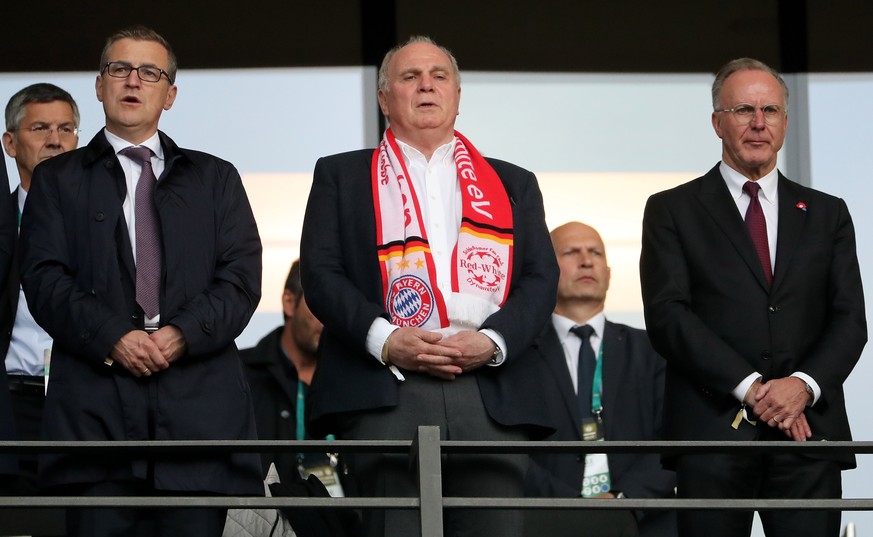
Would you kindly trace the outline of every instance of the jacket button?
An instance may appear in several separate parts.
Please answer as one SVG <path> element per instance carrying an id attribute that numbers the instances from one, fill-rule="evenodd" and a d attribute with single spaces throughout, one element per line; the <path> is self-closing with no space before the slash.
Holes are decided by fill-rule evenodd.
<path id="1" fill-rule="evenodd" d="M 131 316 L 131 317 L 134 321 L 139 320 L 139 316 L 138 313 L 133 313 Z"/>
<path id="2" fill-rule="evenodd" d="M 90 337 L 90 332 L 86 331 L 80 334 L 80 338 L 87 341 Z"/>
<path id="3" fill-rule="evenodd" d="M 96 221 L 101 222 L 105 220 L 105 216 L 104 212 L 100 211 L 95 214 L 95 220 L 98 220 Z"/>
<path id="4" fill-rule="evenodd" d="M 781 310 L 780 309 L 778 306 L 772 305 L 768 307 L 770 313 L 776 313 Z"/>
<path id="5" fill-rule="evenodd" d="M 108 169 L 114 168 L 115 166 L 115 161 L 111 159 L 107 159 L 104 163 L 104 166 Z"/>
<path id="6" fill-rule="evenodd" d="M 289 419 L 291 415 L 289 411 L 284 409 L 280 412 L 280 417 L 283 419 Z"/>
<path id="7" fill-rule="evenodd" d="M 772 358 L 772 353 L 768 351 L 764 351 L 761 356 L 763 360 L 768 360 Z"/>
<path id="8" fill-rule="evenodd" d="M 212 324 L 208 322 L 207 322 L 203 324 L 203 327 L 204 331 L 209 332 L 213 331 L 212 330 Z"/>

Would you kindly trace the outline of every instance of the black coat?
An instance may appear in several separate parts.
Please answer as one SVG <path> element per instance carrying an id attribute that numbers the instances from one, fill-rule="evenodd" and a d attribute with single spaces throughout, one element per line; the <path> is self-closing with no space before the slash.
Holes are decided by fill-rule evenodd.
<path id="1" fill-rule="evenodd" d="M 301 242 L 301 272 L 308 305 L 325 326 L 319 347 L 319 364 L 314 376 L 307 411 L 312 433 L 323 434 L 337 430 L 332 420 L 337 414 L 397 405 L 398 382 L 390 371 L 366 351 L 366 334 L 376 317 L 389 318 L 383 303 L 381 275 L 376 250 L 376 224 L 371 181 L 372 149 L 368 149 L 321 158 L 316 165 L 313 184 L 307 206 Z M 503 161 L 488 159 L 505 187 L 512 209 L 514 232 L 514 256 L 509 295 L 501 309 L 487 318 L 481 327 L 493 329 L 505 338 L 509 355 L 501 367 L 481 367 L 474 371 L 485 408 L 491 418 L 503 426 L 528 426 L 532 434 L 541 436 L 550 430 L 550 421 L 543 411 L 544 403 L 538 389 L 539 364 L 522 356 L 523 350 L 531 344 L 554 307 L 558 270 L 544 218 L 542 197 L 534 175 L 528 171 Z"/>
<path id="2" fill-rule="evenodd" d="M 280 340 L 283 327 L 278 327 L 259 341 L 255 347 L 241 350 L 240 354 L 251 390 L 258 435 L 260 440 L 296 440 L 297 414 L 297 377 L 295 369 L 281 362 L 289 361 L 280 350 Z M 287 480 L 287 476 L 294 476 L 298 474 L 296 453 L 285 450 L 280 452 L 262 453 L 263 468 L 266 471 L 271 461 L 275 463 L 283 482 Z"/>
<path id="3" fill-rule="evenodd" d="M 607 321 L 603 335 L 602 398 L 605 441 L 659 440 L 663 403 L 665 362 L 652 348 L 645 331 Z M 552 322 L 548 322 L 530 351 L 546 366 L 547 380 L 541 389 L 549 401 L 549 415 L 555 419 L 557 431 L 545 439 L 551 441 L 582 441 L 581 418 L 575 392 L 563 349 Z M 662 468 L 658 452 L 646 453 L 609 453 L 608 457 L 612 488 L 633 499 L 674 497 L 675 474 Z M 585 455 L 545 453 L 533 454 L 525 485 L 526 495 L 544 497 L 578 497 L 582 488 L 585 463 Z M 675 513 L 652 511 L 640 513 L 639 527 L 641 536 L 676 535 Z"/>
<path id="4" fill-rule="evenodd" d="M 821 386 L 821 400 L 804 412 L 813 434 L 812 440 L 852 440 L 842 386 L 859 358 L 867 339 L 864 299 L 851 217 L 843 200 L 778 177 L 778 234 L 772 286 L 768 286 L 749 233 L 717 165 L 703 177 L 650 197 L 645 210 L 640 268 L 643 300 L 648 332 L 655 350 L 667 360 L 665 403 L 665 435 L 668 440 L 754 440 L 764 422 L 754 427 L 744 421 L 737 430 L 730 426 L 741 405 L 731 392 L 744 379 L 757 370 L 766 381 L 800 371 L 810 375 Z M 812 454 L 808 456 L 835 459 L 845 469 L 856 466 L 854 454 Z"/>
<path id="5" fill-rule="evenodd" d="M 85 147 L 48 160 L 37 167 L 22 222 L 23 287 L 34 319 L 55 339 L 44 416 L 44 437 L 49 440 L 239 440 L 256 438 L 250 394 L 234 342 L 248 322 L 260 298 L 261 245 L 256 226 L 239 174 L 230 163 L 200 152 L 181 149 L 163 133 L 159 134 L 167 164 L 156 186 L 154 197 L 161 227 L 164 262 L 160 300 L 161 324 L 179 327 L 186 340 L 187 353 L 167 369 L 150 377 L 135 378 L 117 364 L 109 368 L 104 362 L 114 344 L 127 332 L 143 327 L 143 315 L 135 300 L 135 267 L 122 205 L 127 190 L 122 168 L 102 131 Z M 154 481 L 156 488 L 175 491 L 206 491 L 230 494 L 263 494 L 260 460 L 255 454 L 155 458 Z M 44 486 L 146 477 L 147 463 L 142 458 L 47 455 L 40 460 L 40 477 Z"/>
<path id="6" fill-rule="evenodd" d="M 17 226 L 16 222 L 17 212 L 0 194 L 0 284 L 0 308 L 8 301 L 8 280 L 13 260 L 13 255 L 17 233 Z M 6 370 L 5 365 L 0 368 L 0 441 L 15 439 L 15 434 L 11 402 L 7 382 Z M 18 470 L 17 457 L 13 454 L 0 455 L 0 476 L 17 474 Z M 7 319 L 6 313 L 0 310 L 0 337 L 6 341 L 0 348 L 0 358 L 5 359 L 6 351 L 9 343 L 5 336 L 7 328 L 11 334 L 11 319 Z M 0 166 L 0 184 L 9 185 L 4 161 Z M 1 194 L 5 190 L 0 189 Z"/>

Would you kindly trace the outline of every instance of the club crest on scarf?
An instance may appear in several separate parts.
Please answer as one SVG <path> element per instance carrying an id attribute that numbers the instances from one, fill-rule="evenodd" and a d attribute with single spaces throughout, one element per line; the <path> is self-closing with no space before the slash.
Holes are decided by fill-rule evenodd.
<path id="1" fill-rule="evenodd" d="M 400 326 L 418 326 L 428 330 L 449 327 L 446 299 L 436 282 L 436 272 L 418 198 L 393 133 L 388 129 L 373 156 L 371 169 L 374 207 L 376 214 L 377 250 L 382 276 L 384 304 L 393 324 Z M 461 193 L 462 210 L 461 223 L 452 257 L 451 292 L 453 305 L 460 295 L 500 307 L 508 296 L 513 246 L 512 211 L 505 188 L 493 168 L 463 136 L 456 132 L 454 153 Z"/>
<path id="2" fill-rule="evenodd" d="M 389 291 L 387 299 L 388 310 L 395 324 L 399 326 L 420 326 L 425 324 L 433 311 L 433 295 L 428 285 L 420 278 L 411 275 L 407 275 L 394 280 Z"/>

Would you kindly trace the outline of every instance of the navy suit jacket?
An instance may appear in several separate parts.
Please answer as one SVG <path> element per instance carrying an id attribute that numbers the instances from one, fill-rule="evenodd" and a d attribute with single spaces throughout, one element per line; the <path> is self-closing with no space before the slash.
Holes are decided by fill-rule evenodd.
<path id="1" fill-rule="evenodd" d="M 161 324 L 179 327 L 186 340 L 187 352 L 165 370 L 150 377 L 136 378 L 118 364 L 107 366 L 104 362 L 116 342 L 127 332 L 144 327 L 143 315 L 135 299 L 135 266 L 122 204 L 127 190 L 124 175 L 115 153 L 101 130 L 85 147 L 55 157 L 37 166 L 21 224 L 22 280 L 28 305 L 35 319 L 54 339 L 43 427 L 46 440 L 240 440 L 256 438 L 250 393 L 233 340 L 247 324 L 260 298 L 261 246 L 254 218 L 238 173 L 231 164 L 207 154 L 180 148 L 161 132 L 160 136 L 167 163 L 153 193 L 161 227 L 164 262 L 160 300 Z M 154 461 L 154 484 L 159 489 L 175 491 L 206 491 L 229 494 L 264 494 L 260 462 L 257 453 L 158 457 Z M 148 461 L 140 458 L 48 454 L 40 458 L 40 480 L 44 486 L 147 477 Z"/>
<path id="2" fill-rule="evenodd" d="M 13 262 L 17 233 L 17 209 L 12 207 L 5 199 L 0 199 L 0 285 L 0 329 L 2 333 L 0 337 L 4 337 L 9 323 L 6 312 L 2 310 L 3 305 L 9 300 L 7 283 Z M 0 369 L 0 440 L 13 440 L 15 436 L 11 399 L 9 394 L 5 364 Z M 0 475 L 10 475 L 17 474 L 18 468 L 17 458 L 14 454 L 0 455 Z M 8 180 L 5 163 L 0 161 L 0 184 L 8 185 Z M 5 344 L 0 344 L 0 358 L 5 358 L 9 340 L 5 340 Z M 8 192 L 8 186 L 5 191 L 0 188 L 0 192 Z M 11 334 L 11 324 L 8 330 Z"/>
<path id="3" fill-rule="evenodd" d="M 370 172 L 373 149 L 367 149 L 321 158 L 316 165 L 302 233 L 301 250 L 302 279 L 308 305 L 325 326 L 319 348 L 319 364 L 314 376 L 307 406 L 310 433 L 319 437 L 338 430 L 333 420 L 338 414 L 393 406 L 397 404 L 398 382 L 389 370 L 366 351 L 366 335 L 376 317 L 389 318 L 383 303 L 381 275 L 376 250 L 376 225 Z M 529 426 L 533 435 L 542 435 L 549 430 L 550 421 L 544 413 L 538 382 L 541 366 L 523 354 L 549 316 L 555 304 L 558 269 L 545 221 L 541 194 L 534 175 L 528 171 L 503 161 L 488 159 L 506 188 L 512 209 L 514 228 L 514 257 L 509 296 L 501 309 L 486 319 L 481 328 L 492 328 L 505 338 L 508 351 L 506 362 L 498 367 L 482 367 L 471 373 L 476 376 L 486 411 L 498 423 L 509 426 Z"/>
<path id="4" fill-rule="evenodd" d="M 660 440 L 660 432 L 666 363 L 652 348 L 645 331 L 606 321 L 603 337 L 602 394 L 605 441 Z M 548 413 L 557 421 L 557 431 L 545 439 L 552 441 L 582 441 L 581 416 L 564 352 L 553 324 L 549 321 L 529 351 L 548 373 L 547 382 L 539 389 L 548 397 Z M 621 454 L 612 452 L 608 457 L 613 489 L 620 491 L 630 498 L 665 498 L 674 496 L 675 474 L 662 468 L 658 453 Z M 584 455 L 575 454 L 537 453 L 532 455 L 525 487 L 527 496 L 552 497 L 579 497 L 584 473 Z M 676 535 L 674 513 L 652 511 L 641 514 L 639 521 L 641 536 Z"/>
<path id="5" fill-rule="evenodd" d="M 778 174 L 778 235 L 772 287 L 768 285 L 746 226 L 716 165 L 705 176 L 650 197 L 645 210 L 640 268 L 646 324 L 653 346 L 668 362 L 665 401 L 665 435 L 670 440 L 755 440 L 768 425 L 758 422 L 757 428 L 744 421 L 737 430 L 730 426 L 741 405 L 731 392 L 745 378 L 757 370 L 765 381 L 800 371 L 809 375 L 821 386 L 821 400 L 804 411 L 815 440 L 852 440 L 844 401 L 843 384 L 860 356 L 867 339 L 864 300 L 852 221 L 844 200 L 797 184 Z M 810 454 L 838 461 L 844 469 L 856 466 L 853 454 Z"/>

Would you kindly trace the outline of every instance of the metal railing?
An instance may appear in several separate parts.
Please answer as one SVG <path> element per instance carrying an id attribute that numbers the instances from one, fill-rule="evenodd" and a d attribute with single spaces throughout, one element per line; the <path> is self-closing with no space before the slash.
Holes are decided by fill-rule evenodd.
<path id="1" fill-rule="evenodd" d="M 188 441 L 56 442 L 0 442 L 0 453 L 35 452 L 105 454 L 133 456 L 151 454 L 212 454 L 238 452 L 333 452 L 408 453 L 417 472 L 419 487 L 419 497 L 369 497 L 323 498 L 301 497 L 205 497 L 199 496 L 117 497 L 26 496 L 22 497 L 0 497 L 0 509 L 30 507 L 127 507 L 150 508 L 168 507 L 275 508 L 302 507 L 310 508 L 415 509 L 420 510 L 422 537 L 443 537 L 443 509 L 571 509 L 618 510 L 733 510 L 737 511 L 802 509 L 811 510 L 873 511 L 873 499 L 625 499 L 618 503 L 607 499 L 545 498 L 445 497 L 442 493 L 442 454 L 494 453 L 657 453 L 680 454 L 729 452 L 750 454 L 771 452 L 812 454 L 839 453 L 873 454 L 873 442 L 809 442 L 611 441 L 592 442 L 568 441 L 441 441 L 438 427 L 424 426 L 418 428 L 415 439 L 405 441 Z"/>

